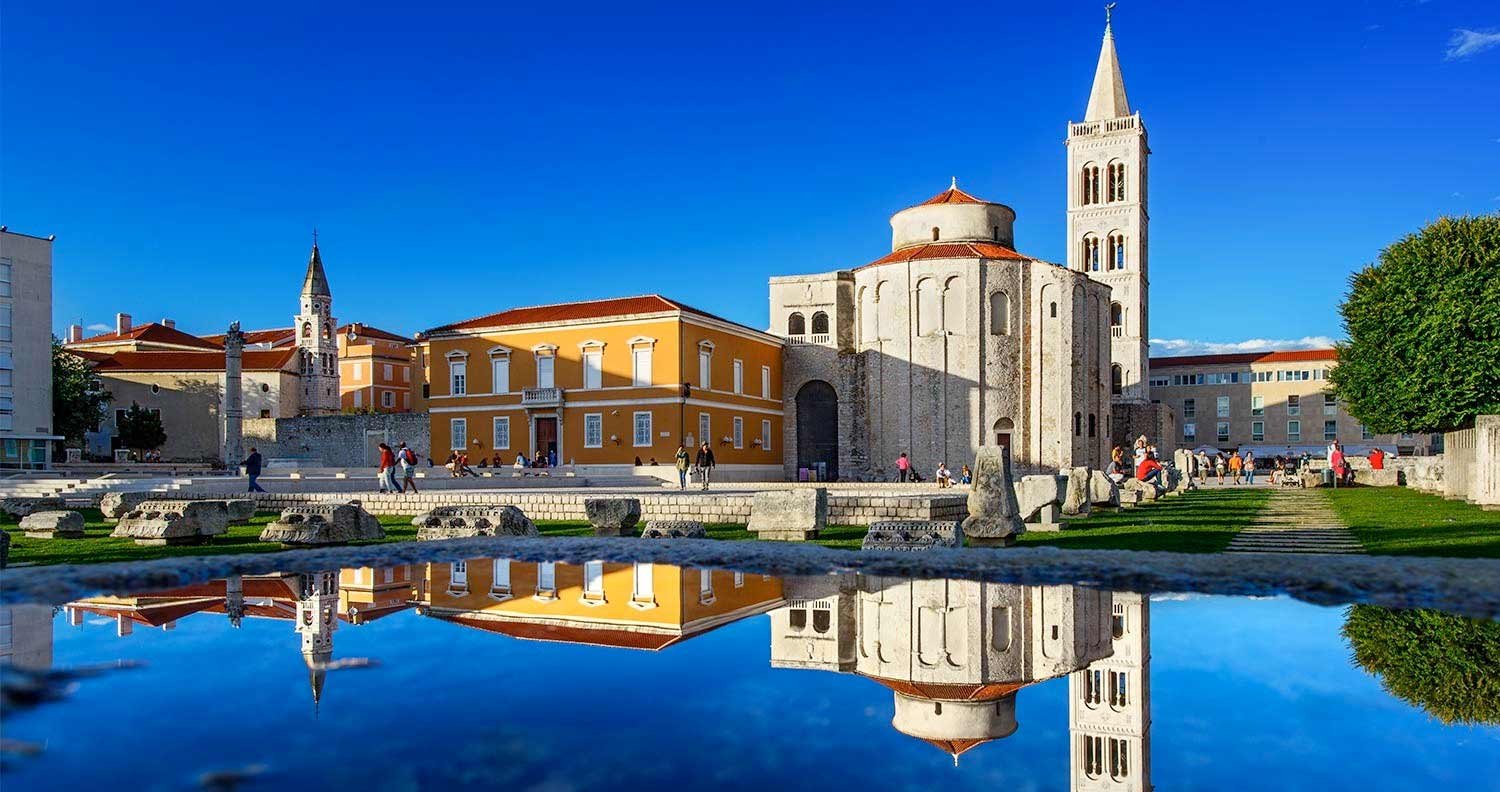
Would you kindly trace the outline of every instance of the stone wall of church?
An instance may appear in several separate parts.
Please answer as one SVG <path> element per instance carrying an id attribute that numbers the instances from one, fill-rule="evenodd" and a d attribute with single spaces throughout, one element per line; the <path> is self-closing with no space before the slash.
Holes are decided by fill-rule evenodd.
<path id="1" fill-rule="evenodd" d="M 256 447 L 265 459 L 290 458 L 309 461 L 308 465 L 327 467 L 351 467 L 368 466 L 377 463 L 376 450 L 378 442 L 385 442 L 394 447 L 404 441 L 425 459 L 430 447 L 430 415 L 423 413 L 406 413 L 344 414 L 273 419 L 247 417 L 244 421 L 243 449 Z M 437 462 L 444 461 L 446 453 Z"/>

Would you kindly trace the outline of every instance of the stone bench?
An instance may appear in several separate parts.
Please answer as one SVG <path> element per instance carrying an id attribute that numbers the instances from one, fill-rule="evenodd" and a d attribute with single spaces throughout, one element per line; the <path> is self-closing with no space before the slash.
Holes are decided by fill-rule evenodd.
<path id="1" fill-rule="evenodd" d="M 85 537 L 84 528 L 85 522 L 82 514 L 75 511 L 38 511 L 21 518 L 19 526 L 28 538 L 44 538 L 81 539 Z"/>
<path id="2" fill-rule="evenodd" d="M 781 541 L 800 541 L 816 538 L 828 525 L 828 492 L 826 488 L 803 488 L 799 489 L 761 491 L 754 494 L 747 529 L 759 539 Z"/>

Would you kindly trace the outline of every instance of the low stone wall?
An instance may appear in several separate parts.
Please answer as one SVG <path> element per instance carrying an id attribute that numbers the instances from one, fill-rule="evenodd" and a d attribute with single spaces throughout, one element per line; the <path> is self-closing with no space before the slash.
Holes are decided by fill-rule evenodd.
<path id="1" fill-rule="evenodd" d="M 264 458 L 295 458 L 319 460 L 323 466 L 350 467 L 369 466 L 376 461 L 374 455 L 377 442 L 386 442 L 393 445 L 404 441 L 425 458 L 430 446 L 430 415 L 425 413 L 381 413 L 317 416 L 275 419 L 263 418 L 245 418 L 243 449 L 257 448 Z"/>
<path id="2" fill-rule="evenodd" d="M 451 492 L 404 495 L 358 494 L 363 507 L 372 514 L 418 515 L 440 506 L 465 505 L 516 505 L 534 520 L 586 520 L 584 499 L 605 496 L 602 490 L 596 493 L 539 493 Z M 899 496 L 843 495 L 829 492 L 829 524 L 862 525 L 884 520 L 960 520 L 967 516 L 966 495 Z M 708 523 L 749 523 L 753 494 L 693 495 L 631 493 L 627 496 L 641 500 L 642 520 L 663 519 L 697 520 Z M 259 511 L 274 511 L 288 506 L 348 499 L 335 493 L 277 493 L 246 495 L 255 498 Z M 161 495 L 177 499 L 196 497 L 223 497 L 220 493 L 173 492 Z"/>
<path id="3" fill-rule="evenodd" d="M 1444 434 L 1444 450 L 1443 493 L 1445 497 L 1462 500 L 1489 508 L 1500 509 L 1500 415 L 1477 416 L 1474 428 Z"/>
<path id="4" fill-rule="evenodd" d="M 1429 456 L 1415 456 L 1391 458 L 1385 462 L 1385 467 L 1398 472 L 1401 478 L 1400 483 L 1411 489 L 1439 495 L 1444 494 L 1444 481 L 1445 457 L 1441 454 Z"/>

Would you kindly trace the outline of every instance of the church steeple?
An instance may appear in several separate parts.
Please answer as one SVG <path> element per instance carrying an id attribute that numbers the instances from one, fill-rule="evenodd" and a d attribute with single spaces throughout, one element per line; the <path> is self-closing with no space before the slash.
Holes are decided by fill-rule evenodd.
<path id="1" fill-rule="evenodd" d="M 1108 16 L 1113 7 L 1112 3 L 1106 7 L 1107 21 L 1103 41 L 1084 121 L 1089 122 L 1125 117 L 1131 114 L 1115 46 L 1111 23 Z"/>
<path id="2" fill-rule="evenodd" d="M 302 291 L 303 296 L 314 296 L 331 297 L 331 292 L 321 259 L 319 248 L 317 242 L 317 234 L 314 230 L 314 238 Z"/>

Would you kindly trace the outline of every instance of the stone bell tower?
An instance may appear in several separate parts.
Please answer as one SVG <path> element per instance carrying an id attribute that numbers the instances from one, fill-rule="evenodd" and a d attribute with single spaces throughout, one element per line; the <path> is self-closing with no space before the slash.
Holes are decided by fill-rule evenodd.
<path id="1" fill-rule="evenodd" d="M 309 671 L 309 681 L 315 706 L 320 702 L 326 676 L 327 666 L 332 657 L 333 633 L 337 626 L 338 590 L 338 571 L 322 571 L 313 573 L 296 575 L 294 579 L 298 588 L 298 598 L 296 602 L 296 632 L 301 636 L 301 652 Z"/>
<path id="2" fill-rule="evenodd" d="M 341 405 L 337 340 L 335 334 L 337 323 L 331 312 L 332 297 L 314 231 L 314 238 L 300 299 L 300 313 L 295 317 L 296 341 L 300 357 L 301 388 L 299 415 L 325 415 L 339 412 Z"/>
<path id="3" fill-rule="evenodd" d="M 1067 226 L 1069 267 L 1111 287 L 1111 390 L 1113 402 L 1144 403 L 1149 402 L 1148 259 L 1148 159 L 1150 152 L 1140 113 L 1130 111 L 1108 14 L 1114 3 L 1108 5 L 1106 27 L 1084 121 L 1070 122 L 1067 139 L 1068 155 Z"/>

